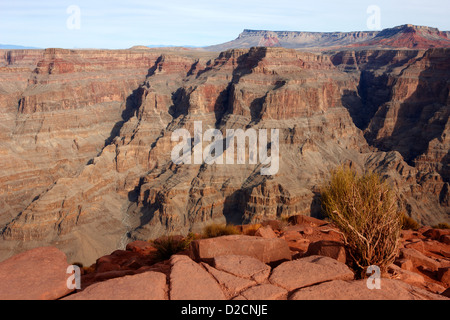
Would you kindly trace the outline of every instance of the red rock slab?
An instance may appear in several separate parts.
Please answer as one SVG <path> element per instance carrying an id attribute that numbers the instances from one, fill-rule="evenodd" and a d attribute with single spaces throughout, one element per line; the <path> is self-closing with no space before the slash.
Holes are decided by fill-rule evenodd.
<path id="1" fill-rule="evenodd" d="M 277 236 L 270 225 L 268 225 L 266 226 L 261 227 L 256 231 L 255 235 L 264 238 L 270 239 L 277 238 Z"/>
<path id="2" fill-rule="evenodd" d="M 245 255 L 253 257 L 265 263 L 277 263 L 281 261 L 291 260 L 291 253 L 287 243 L 282 239 L 277 238 L 273 239 L 268 239 L 260 237 L 241 235 L 230 235 L 215 238 L 196 240 L 191 243 L 191 248 L 193 256 L 195 260 L 210 263 L 216 257 L 224 255 Z"/>
<path id="3" fill-rule="evenodd" d="M 308 249 L 306 253 L 307 256 L 314 255 L 326 256 L 335 259 L 340 262 L 346 263 L 346 253 L 344 243 L 335 241 L 324 240 L 320 240 L 309 244 Z"/>
<path id="4" fill-rule="evenodd" d="M 162 273 L 149 271 L 139 274 L 126 276 L 112 279 L 91 285 L 84 290 L 75 294 L 66 297 L 64 300 L 165 300 L 167 296 L 167 291 L 166 276 Z"/>
<path id="5" fill-rule="evenodd" d="M 412 248 L 403 248 L 400 252 L 400 257 L 411 260 L 415 266 L 422 266 L 430 269 L 433 271 L 437 271 L 439 267 L 441 267 L 440 263 L 437 261 L 424 255 L 424 254 Z"/>
<path id="6" fill-rule="evenodd" d="M 230 298 L 235 296 L 242 291 L 257 284 L 255 281 L 238 277 L 227 272 L 221 271 L 214 268 L 205 263 L 202 263 L 203 267 L 211 274 L 212 274 L 217 281 L 225 290 Z"/>
<path id="7" fill-rule="evenodd" d="M 67 272 L 68 265 L 66 255 L 58 249 L 54 247 L 40 247 L 16 255 L 0 263 L 0 300 L 54 300 L 63 297 L 73 290 L 68 288 L 67 281 L 70 276 Z"/>
<path id="8" fill-rule="evenodd" d="M 261 284 L 250 288 L 242 292 L 241 296 L 248 300 L 286 300 L 288 293 L 288 291 L 280 287 L 270 284 Z"/>
<path id="9" fill-rule="evenodd" d="M 450 300 L 442 295 L 438 295 L 408 284 L 398 280 L 386 279 L 382 278 L 380 289 L 369 289 L 367 286 L 367 280 L 348 281 L 338 280 L 323 283 L 305 288 L 300 289 L 290 296 L 290 300 Z"/>
<path id="10" fill-rule="evenodd" d="M 249 279 L 261 283 L 267 279 L 270 273 L 271 269 L 270 267 L 259 260 L 255 258 L 249 256 L 231 255 L 221 256 L 214 258 L 214 267 L 219 270 L 221 270 L 242 278 Z"/>
<path id="11" fill-rule="evenodd" d="M 226 298 L 221 288 L 212 275 L 208 273 L 205 269 L 185 255 L 173 255 L 170 260 L 172 267 L 170 277 L 170 300 L 225 300 Z"/>
<path id="12" fill-rule="evenodd" d="M 310 256 L 308 257 L 283 263 L 274 269 L 269 279 L 271 283 L 284 288 L 289 291 L 323 282 L 334 280 L 350 280 L 354 278 L 353 272 L 344 264 L 332 258 L 321 256 Z"/>

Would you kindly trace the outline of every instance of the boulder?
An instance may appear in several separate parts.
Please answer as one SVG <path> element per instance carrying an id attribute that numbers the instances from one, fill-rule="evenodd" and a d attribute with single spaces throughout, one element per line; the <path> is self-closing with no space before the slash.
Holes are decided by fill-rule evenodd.
<path id="1" fill-rule="evenodd" d="M 327 281 L 336 280 L 350 280 L 354 278 L 353 272 L 343 263 L 331 258 L 323 256 L 310 256 L 308 257 L 283 263 L 274 269 L 269 279 L 271 283 L 287 289 L 289 291 Z"/>
<path id="2" fill-rule="evenodd" d="M 326 240 L 321 240 L 309 244 L 308 249 L 305 256 L 310 256 L 315 255 L 326 256 L 335 259 L 340 262 L 345 263 L 346 261 L 346 252 L 344 244 L 341 242 Z"/>
<path id="3" fill-rule="evenodd" d="M 269 225 L 275 232 L 275 230 L 279 231 L 281 229 L 280 222 L 279 220 L 266 220 L 262 222 L 261 223 L 262 226 L 266 226 Z"/>
<path id="4" fill-rule="evenodd" d="M 312 235 L 314 233 L 314 229 L 311 227 L 306 225 L 302 225 L 299 230 L 300 234 L 305 235 Z"/>
<path id="5" fill-rule="evenodd" d="M 431 282 L 425 281 L 425 287 L 427 291 L 434 293 L 439 294 L 443 293 L 446 289 L 446 288 L 437 283 L 433 282 Z"/>
<path id="6" fill-rule="evenodd" d="M 67 282 L 71 274 L 67 273 L 68 265 L 66 255 L 58 249 L 54 247 L 40 247 L 16 255 L 0 263 L 0 300 L 52 300 L 57 299 L 68 294 L 73 290 L 68 288 Z"/>
<path id="7" fill-rule="evenodd" d="M 420 240 L 416 240 L 416 241 L 405 243 L 404 246 L 405 248 L 409 248 L 414 249 L 422 253 L 425 253 L 425 246 L 424 241 Z"/>
<path id="8" fill-rule="evenodd" d="M 300 289 L 290 296 L 290 300 L 448 300 L 446 297 L 428 292 L 415 286 L 410 285 L 398 280 L 387 279 L 381 278 L 381 289 L 369 289 L 367 285 L 367 280 L 346 281 L 336 280 Z"/>
<path id="9" fill-rule="evenodd" d="M 188 257 L 184 255 L 173 255 L 170 260 L 172 267 L 170 275 L 170 300 L 225 300 L 226 298 L 221 288 L 212 275 L 203 268 Z"/>
<path id="10" fill-rule="evenodd" d="M 412 261 L 408 259 L 397 259 L 394 263 L 402 269 L 404 270 L 411 271 L 412 271 L 414 267 Z"/>
<path id="11" fill-rule="evenodd" d="M 445 244 L 450 245 L 450 235 L 448 234 L 444 235 L 442 235 L 439 240 L 441 242 Z"/>
<path id="12" fill-rule="evenodd" d="M 422 233 L 425 236 L 430 239 L 439 241 L 442 236 L 450 234 L 450 230 L 444 229 L 439 229 L 431 228 L 433 229 L 429 229 Z"/>
<path id="13" fill-rule="evenodd" d="M 253 257 L 265 263 L 275 264 L 287 260 L 291 260 L 291 254 L 287 243 L 282 239 L 277 238 L 269 239 L 254 236 L 238 235 L 229 235 L 215 238 L 195 240 L 191 242 L 191 251 L 193 258 L 197 261 L 212 263 L 214 258 L 223 255 L 245 255 Z"/>
<path id="14" fill-rule="evenodd" d="M 139 274 L 126 276 L 109 280 L 94 284 L 79 292 L 66 297 L 64 300 L 167 300 L 167 291 L 166 276 L 162 273 L 149 271 Z"/>
<path id="15" fill-rule="evenodd" d="M 400 250 L 400 257 L 403 258 L 413 261 L 411 262 L 416 266 L 421 266 L 432 270 L 433 271 L 437 271 L 440 266 L 440 263 L 426 256 L 422 253 L 415 249 L 411 248 L 404 248 Z"/>
<path id="16" fill-rule="evenodd" d="M 445 267 L 447 268 L 439 268 L 438 271 L 438 280 L 444 284 L 445 286 L 449 287 L 450 285 L 450 267 Z"/>
<path id="17" fill-rule="evenodd" d="M 266 225 L 268 226 L 261 227 L 256 231 L 255 236 L 258 236 L 264 238 L 270 239 L 277 238 L 277 236 L 273 230 L 270 225 Z"/>
<path id="18" fill-rule="evenodd" d="M 229 255 L 225 256 L 214 257 L 214 266 L 216 269 L 224 271 L 239 277 L 252 280 L 258 283 L 261 283 L 267 279 L 270 273 L 271 269 L 270 267 L 259 260 L 255 258 L 247 256 L 233 255 Z"/>

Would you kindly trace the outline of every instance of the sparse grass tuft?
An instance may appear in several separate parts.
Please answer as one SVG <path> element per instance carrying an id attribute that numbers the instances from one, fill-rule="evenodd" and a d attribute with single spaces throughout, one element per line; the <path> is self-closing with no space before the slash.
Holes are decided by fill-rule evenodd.
<path id="1" fill-rule="evenodd" d="M 405 230 L 412 230 L 416 231 L 421 227 L 419 223 L 411 217 L 405 214 L 403 214 L 402 217 L 402 229 Z"/>
<path id="2" fill-rule="evenodd" d="M 193 238 L 189 236 L 185 238 L 178 236 L 177 237 L 173 236 L 165 236 L 152 241 L 152 245 L 156 250 L 152 258 L 156 261 L 163 261 L 169 259 L 173 255 L 183 251 L 189 248 L 190 243 Z"/>
<path id="3" fill-rule="evenodd" d="M 447 223 L 440 223 L 437 225 L 432 227 L 434 228 L 439 229 L 450 229 L 450 225 Z"/>
<path id="4" fill-rule="evenodd" d="M 338 227 L 342 231 L 349 253 L 353 260 L 354 267 L 358 272 L 358 277 L 364 277 L 368 266 L 377 265 L 383 273 L 394 260 L 398 252 L 400 233 L 402 223 L 401 214 L 397 208 L 395 195 L 377 173 L 367 173 L 361 176 L 348 167 L 341 166 L 331 173 L 331 178 L 328 185 L 322 188 L 321 196 L 322 206 L 325 213 Z"/>
<path id="5" fill-rule="evenodd" d="M 256 232 L 262 225 L 260 224 L 253 224 L 251 225 L 246 227 L 244 233 L 245 235 L 254 236 Z"/>
<path id="6" fill-rule="evenodd" d="M 206 238 L 210 238 L 222 236 L 226 235 L 230 235 L 239 234 L 239 230 L 233 225 L 219 224 L 213 224 L 206 226 L 203 230 L 203 237 Z"/>

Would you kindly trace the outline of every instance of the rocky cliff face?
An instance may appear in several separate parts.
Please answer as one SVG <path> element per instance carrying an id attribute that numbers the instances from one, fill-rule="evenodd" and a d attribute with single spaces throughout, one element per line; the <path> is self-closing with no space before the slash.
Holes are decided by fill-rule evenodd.
<path id="1" fill-rule="evenodd" d="M 408 24 L 377 31 L 335 32 L 311 32 L 289 31 L 245 30 L 234 40 L 224 43 L 204 48 L 210 51 L 222 51 L 237 48 L 249 48 L 254 46 L 277 47 L 300 49 L 307 49 L 311 51 L 316 51 L 329 50 L 332 48 L 341 50 L 345 47 L 352 51 L 356 48 L 373 49 L 378 49 L 383 48 L 388 49 L 397 48 L 420 49 L 450 47 L 449 31 L 441 31 L 436 28 Z"/>
<path id="2" fill-rule="evenodd" d="M 351 51 L 314 54 L 279 48 L 231 49 L 220 54 L 193 51 L 179 52 L 161 52 L 156 50 L 80 51 L 59 50 L 3 52 L 1 86 L 2 128 L 0 160 L 4 169 L 0 184 L 2 239 L 0 243 L 2 259 L 18 251 L 48 243 L 58 246 L 72 259 L 90 264 L 98 257 L 124 246 L 131 239 L 145 240 L 169 233 L 176 234 L 197 231 L 211 222 L 253 222 L 294 214 L 319 215 L 318 188 L 326 179 L 330 169 L 342 163 L 349 163 L 360 170 L 374 169 L 386 176 L 401 196 L 400 203 L 409 214 L 425 223 L 438 223 L 449 219 L 448 196 L 448 78 L 449 50 L 411 51 Z M 279 171 L 271 176 L 260 175 L 261 164 L 251 164 L 247 153 L 244 164 L 174 164 L 170 154 L 178 142 L 171 139 L 174 130 L 185 129 L 193 135 L 195 121 L 201 121 L 202 129 L 215 128 L 225 136 L 228 129 L 279 130 Z M 426 140 L 408 149 L 402 137 L 412 139 L 411 129 Z M 402 107 L 415 112 L 399 112 Z"/>
<path id="3" fill-rule="evenodd" d="M 245 29 L 235 40 L 221 44 L 207 47 L 204 49 L 212 51 L 221 51 L 236 48 L 249 48 L 255 46 L 277 47 L 294 48 L 321 48 L 337 46 L 344 46 L 373 39 L 379 32 L 378 31 L 338 32 L 311 32 L 289 31 L 279 31 L 251 30 Z"/>

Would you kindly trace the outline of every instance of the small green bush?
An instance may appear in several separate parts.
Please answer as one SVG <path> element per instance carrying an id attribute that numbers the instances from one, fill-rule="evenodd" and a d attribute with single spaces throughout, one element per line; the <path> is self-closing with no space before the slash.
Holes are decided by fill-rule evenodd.
<path id="1" fill-rule="evenodd" d="M 203 230 L 203 237 L 206 238 L 210 238 L 222 236 L 226 235 L 230 235 L 239 234 L 239 230 L 235 226 L 231 225 L 221 224 L 213 224 L 206 226 Z"/>
<path id="2" fill-rule="evenodd" d="M 379 175 L 371 172 L 360 176 L 353 170 L 347 167 L 341 166 L 332 172 L 329 184 L 322 188 L 321 197 L 322 207 L 325 213 L 342 232 L 350 255 L 353 261 L 353 266 L 358 272 L 359 277 L 364 277 L 367 267 L 374 265 L 378 266 L 383 273 L 389 265 L 393 262 L 398 252 L 400 233 L 402 224 L 401 213 L 397 210 L 396 199 L 392 191 Z"/>

